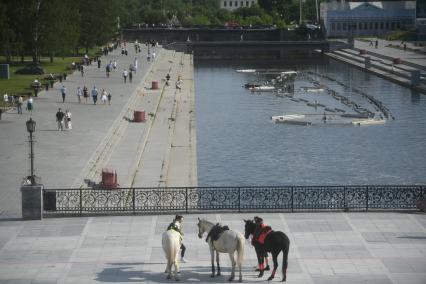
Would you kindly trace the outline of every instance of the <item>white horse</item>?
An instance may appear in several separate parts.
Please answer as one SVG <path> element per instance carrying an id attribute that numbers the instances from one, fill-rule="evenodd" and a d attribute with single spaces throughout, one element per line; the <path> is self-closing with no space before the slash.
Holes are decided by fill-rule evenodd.
<path id="1" fill-rule="evenodd" d="M 232 264 L 232 269 L 231 276 L 228 281 L 233 281 L 235 277 L 235 267 L 237 263 L 239 270 L 239 282 L 242 282 L 242 274 L 241 269 L 244 258 L 244 249 L 245 241 L 244 236 L 240 233 L 236 231 L 231 230 L 227 230 L 222 233 L 217 241 L 209 241 L 209 245 L 211 256 L 211 260 L 212 272 L 211 277 L 215 276 L 214 256 L 216 250 L 217 273 L 218 277 L 220 274 L 219 253 L 228 253 Z M 198 218 L 198 223 L 197 225 L 199 230 L 198 237 L 202 239 L 204 232 L 209 233 L 212 228 L 215 224 L 204 219 Z M 234 252 L 237 252 L 237 260 L 235 260 Z"/>
<path id="2" fill-rule="evenodd" d="M 172 266 L 173 264 L 175 269 L 174 274 L 175 280 L 178 281 L 180 280 L 178 276 L 179 269 L 178 256 L 180 250 L 181 244 L 181 238 L 180 234 L 176 231 L 172 230 L 168 230 L 162 234 L 162 245 L 165 255 L 167 259 L 166 274 L 168 272 L 167 279 L 171 279 L 172 275 Z"/>

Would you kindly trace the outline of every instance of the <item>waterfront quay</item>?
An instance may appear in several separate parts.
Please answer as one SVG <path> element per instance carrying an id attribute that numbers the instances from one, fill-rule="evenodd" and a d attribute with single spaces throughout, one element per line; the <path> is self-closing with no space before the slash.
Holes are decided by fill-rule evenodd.
<path id="1" fill-rule="evenodd" d="M 34 110 L 31 115 L 24 110 L 24 115 L 18 115 L 14 109 L 4 113 L 0 122 L 0 153 L 2 162 L 0 168 L 2 175 L 0 187 L 0 216 L 7 218 L 21 217 L 21 200 L 19 188 L 24 177 L 28 176 L 28 148 L 25 121 L 31 117 L 36 121 L 35 144 L 35 174 L 40 178 L 45 188 L 74 188 L 98 186 L 101 180 L 102 168 L 110 168 L 117 172 L 120 187 L 167 186 L 197 186 L 196 157 L 196 136 L 194 104 L 193 63 L 191 55 L 165 50 L 159 47 L 150 49 L 151 60 L 147 62 L 148 48 L 144 46 L 141 53 L 135 53 L 132 44 L 129 44 L 129 56 L 121 56 L 117 50 L 101 58 L 102 65 L 99 69 L 95 63 L 86 67 L 83 78 L 77 71 L 61 83 L 57 83 L 48 91 L 42 91 L 34 101 Z M 112 95 L 111 105 L 100 102 L 94 105 L 91 97 L 79 104 L 77 97 L 77 86 L 85 86 L 91 91 L 95 85 L 99 92 L 104 89 Z M 55 114 L 59 108 L 71 110 L 73 129 L 68 131 L 58 131 Z M 133 82 L 124 83 L 122 73 L 137 58 L 139 65 L 137 72 L 133 72 Z M 104 65 L 113 60 L 117 61 L 118 69 L 107 78 Z M 133 122 L 134 111 L 145 111 L 145 121 L 141 123 Z M 62 86 L 66 86 L 67 94 L 64 104 L 59 91 Z M 181 77 L 180 91 L 174 84 Z M 166 74 L 170 74 L 170 83 L 166 85 Z M 152 88 L 154 80 L 159 88 Z"/>

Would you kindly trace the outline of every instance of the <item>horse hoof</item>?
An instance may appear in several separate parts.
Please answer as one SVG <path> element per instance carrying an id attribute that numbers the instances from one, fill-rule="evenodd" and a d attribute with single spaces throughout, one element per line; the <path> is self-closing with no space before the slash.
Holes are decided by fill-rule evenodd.
<path id="1" fill-rule="evenodd" d="M 241 279 L 240 277 L 239 282 L 243 282 L 242 277 Z"/>
<path id="2" fill-rule="evenodd" d="M 213 274 L 209 276 L 212 278 L 216 276 Z"/>
<path id="3" fill-rule="evenodd" d="M 180 281 L 180 278 L 175 278 L 175 281 Z"/>
<path id="4" fill-rule="evenodd" d="M 286 282 L 286 277 L 282 279 L 282 282 Z"/>
<path id="5" fill-rule="evenodd" d="M 167 279 L 171 279 L 171 276 L 169 275 L 165 278 Z"/>
<path id="6" fill-rule="evenodd" d="M 234 279 L 234 277 L 231 277 L 227 280 L 230 282 L 232 282 Z"/>
<path id="7" fill-rule="evenodd" d="M 219 272 L 215 275 L 217 276 L 221 276 L 221 273 Z"/>
<path id="8" fill-rule="evenodd" d="M 266 280 L 269 281 L 270 281 L 274 279 L 275 278 L 271 276 Z"/>
<path id="9" fill-rule="evenodd" d="M 268 264 L 265 268 L 266 271 L 269 271 L 270 270 L 270 266 Z"/>

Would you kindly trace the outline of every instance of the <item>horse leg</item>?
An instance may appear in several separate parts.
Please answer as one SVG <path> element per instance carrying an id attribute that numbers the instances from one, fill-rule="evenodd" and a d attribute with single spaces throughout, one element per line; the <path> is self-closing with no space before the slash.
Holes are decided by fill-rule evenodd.
<path id="1" fill-rule="evenodd" d="M 234 280 L 235 276 L 235 269 L 236 263 L 234 255 L 234 253 L 229 253 L 229 255 L 231 262 L 232 267 L 230 279 L 229 277 L 228 281 L 230 282 Z"/>
<path id="2" fill-rule="evenodd" d="M 220 252 L 216 251 L 216 256 L 217 270 L 217 274 L 215 275 L 220 276 L 221 274 L 221 272 L 219 260 L 219 253 Z"/>
<path id="3" fill-rule="evenodd" d="M 263 261 L 264 259 L 263 254 L 264 256 L 264 251 L 257 245 L 255 245 L 255 249 L 258 262 L 259 271 L 258 278 L 263 277 L 264 273 L 264 266 Z"/>
<path id="4" fill-rule="evenodd" d="M 279 253 L 279 251 L 277 252 L 275 251 L 271 253 L 272 255 L 274 267 L 272 271 L 271 275 L 268 279 L 268 281 L 272 281 L 270 280 L 274 279 L 276 271 L 278 267 L 278 264 L 277 257 Z"/>
<path id="5" fill-rule="evenodd" d="M 212 249 L 210 250 L 211 254 L 211 264 L 212 272 L 211 277 L 214 277 L 215 276 L 215 272 L 214 259 L 214 250 Z"/>
<path id="6" fill-rule="evenodd" d="M 171 277 L 171 268 L 172 264 L 171 260 L 168 259 L 167 261 L 166 272 L 168 275 L 167 274 L 167 279 L 171 279 L 172 275 Z"/>

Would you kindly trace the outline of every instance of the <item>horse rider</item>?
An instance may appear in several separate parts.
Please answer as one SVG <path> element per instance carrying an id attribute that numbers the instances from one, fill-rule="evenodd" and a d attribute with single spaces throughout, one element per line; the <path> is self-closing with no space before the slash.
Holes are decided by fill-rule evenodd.
<path id="1" fill-rule="evenodd" d="M 167 228 L 167 232 L 169 230 L 173 230 L 179 233 L 180 234 L 181 242 L 181 248 L 180 246 L 181 252 L 181 262 L 186 263 L 187 263 L 187 261 L 184 257 L 184 256 L 186 249 L 186 248 L 183 243 L 183 234 L 184 236 L 182 225 L 183 220 L 183 216 L 179 215 L 176 215 L 172 223 L 171 222 Z"/>
<path id="2" fill-rule="evenodd" d="M 256 223 L 256 228 L 253 235 L 252 243 L 254 246 L 254 242 L 262 243 L 262 245 L 264 241 L 264 237 L 271 231 L 271 227 L 263 223 L 263 219 L 261 217 L 255 216 L 254 219 L 255 225 Z M 269 270 L 268 255 L 266 251 L 264 257 L 265 261 L 265 270 Z M 255 270 L 258 272 L 259 268 Z M 262 240 L 259 239 L 262 238 Z"/>

